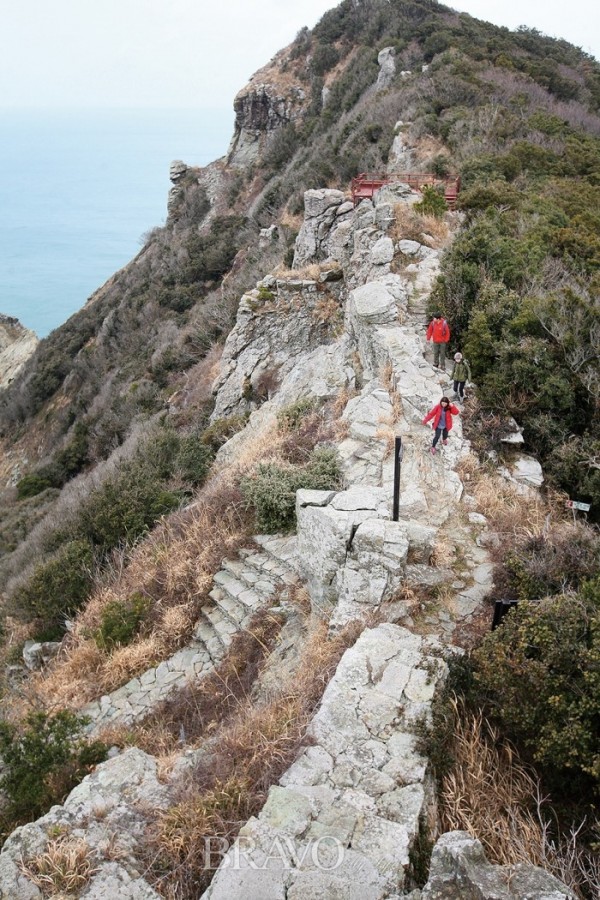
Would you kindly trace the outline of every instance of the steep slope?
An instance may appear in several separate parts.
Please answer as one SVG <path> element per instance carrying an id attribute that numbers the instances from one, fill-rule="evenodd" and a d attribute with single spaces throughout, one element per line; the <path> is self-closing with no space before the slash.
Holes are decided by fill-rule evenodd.
<path id="1" fill-rule="evenodd" d="M 427 221 L 410 210 L 419 197 L 403 185 L 380 192 L 379 198 L 338 215 L 345 204 L 342 192 L 322 190 L 306 194 L 307 215 L 295 251 L 306 260 L 311 231 L 321 234 L 321 248 L 334 259 L 320 266 L 319 279 L 267 276 L 241 301 L 236 323 L 226 342 L 217 385 L 216 409 L 233 411 L 254 406 L 246 426 L 219 450 L 214 477 L 241 464 L 258 446 L 265 461 L 278 460 L 272 425 L 295 404 L 318 404 L 325 416 L 328 402 L 340 395 L 348 435 L 329 438 L 339 453 L 345 475 L 345 490 L 300 490 L 297 495 L 297 539 L 260 539 L 261 553 L 243 552 L 240 561 L 226 560 L 199 619 L 192 645 L 86 708 L 94 729 L 146 719 L 162 701 L 176 702 L 184 678 L 200 685 L 212 676 L 238 631 L 254 629 L 246 604 L 265 602 L 257 591 L 264 579 L 304 577 L 314 618 L 326 618 L 335 632 L 351 620 L 365 623 L 374 612 L 395 622 L 366 629 L 342 658 L 308 731 L 308 744 L 270 790 L 263 809 L 245 825 L 204 897 L 367 896 L 377 900 L 407 891 L 413 883 L 413 850 L 426 820 L 435 832 L 433 788 L 427 760 L 417 746 L 418 718 L 429 714 L 434 692 L 446 669 L 439 654 L 453 639 L 457 626 L 473 619 L 492 583 L 487 551 L 476 543 L 483 517 L 470 523 L 461 512 L 462 483 L 456 467 L 468 454 L 459 423 L 444 454 L 432 460 L 422 418 L 447 381 L 424 357 L 422 308 L 436 274 L 440 250 L 392 234 L 399 221 L 423 229 Z M 159 815 L 181 808 L 180 790 L 194 791 L 193 768 L 219 747 L 210 730 L 175 760 L 166 783 L 158 785 L 154 758 L 133 748 L 102 766 L 71 794 L 67 802 L 11 838 L 0 857 L 0 887 L 33 898 L 37 861 L 59 827 L 66 847 L 80 831 L 95 866 L 87 896 L 101 896 L 114 886 L 135 885 L 138 897 L 168 896 L 171 889 L 193 897 L 208 878 L 201 857 L 186 864 L 196 873 L 193 878 L 155 864 L 146 879 L 140 876 L 145 851 L 144 808 L 150 801 Z M 399 522 L 390 521 L 392 463 L 385 429 L 402 434 L 405 452 Z M 453 583 L 441 602 L 429 602 L 427 619 L 416 622 L 414 605 L 400 599 L 422 589 Z M 258 407 L 246 388 L 272 367 L 278 367 L 282 381 Z M 525 896 L 532 884 L 567 897 L 558 881 L 524 867 L 515 897 Z M 310 333 L 307 322 L 324 301 L 337 308 L 337 328 Z M 118 869 L 106 856 L 107 830 L 121 831 L 124 818 L 131 823 L 126 847 L 121 840 Z M 459 554 L 434 565 L 434 546 L 448 536 L 461 551 L 461 580 L 453 570 Z M 282 592 L 276 612 L 286 617 L 300 655 L 306 637 L 294 622 L 294 608 Z M 64 681 L 64 664 L 58 659 L 49 683 Z M 284 847 L 277 866 L 262 865 L 276 847 Z M 15 862 L 23 852 L 28 859 L 21 878 Z M 330 859 L 332 846 L 340 858 L 335 866 Z M 361 372 L 362 390 L 356 391 L 357 371 Z M 40 679 L 35 692 L 49 690 Z M 490 869 L 486 878 L 502 877 Z"/>
<path id="2" fill-rule="evenodd" d="M 35 334 L 21 325 L 16 319 L 0 314 L 0 390 L 12 382 L 22 367 L 33 353 L 37 345 L 38 340 Z"/>
<path id="3" fill-rule="evenodd" d="M 473 407 L 464 427 L 481 453 L 513 458 L 502 442 L 510 413 L 525 427 L 525 439 L 547 462 L 554 449 L 576 451 L 551 474 L 593 497 L 595 473 L 596 307 L 599 65 L 569 45 L 526 30 L 513 34 L 424 0 L 344 2 L 265 67 L 236 98 L 236 130 L 228 156 L 201 170 L 174 163 L 167 225 L 149 234 L 141 254 L 97 292 L 77 315 L 43 343 L 0 399 L 2 499 L 0 584 L 5 605 L 6 715 L 20 728 L 29 703 L 89 712 L 98 722 L 127 727 L 109 740 L 144 744 L 144 730 L 129 732 L 129 725 L 154 712 L 166 720 L 178 706 L 181 682 L 230 684 L 226 648 L 233 634 L 251 634 L 245 600 L 272 603 L 270 587 L 279 586 L 288 620 L 270 684 L 257 677 L 253 697 L 265 698 L 283 674 L 292 676 L 307 637 L 282 583 L 291 554 L 307 583 L 313 612 L 330 618 L 333 630 L 373 609 L 393 621 L 367 633 L 347 659 L 317 718 L 313 736 L 325 741 L 315 754 L 327 762 L 333 708 L 343 696 L 348 735 L 391 744 L 410 771 L 405 782 L 383 754 L 357 770 L 370 829 L 356 825 L 356 805 L 343 824 L 328 819 L 329 790 L 350 805 L 352 752 L 337 765 L 294 770 L 290 785 L 322 796 L 290 812 L 280 785 L 262 816 L 265 783 L 234 813 L 236 827 L 256 813 L 259 833 L 284 819 L 310 837 L 348 824 L 376 897 L 411 882 L 407 854 L 426 810 L 425 765 L 414 747 L 413 706 L 431 702 L 429 636 L 460 642 L 462 625 L 473 622 L 492 581 L 485 523 L 463 494 L 462 464 L 477 470 L 458 425 L 446 450 L 432 459 L 421 418 L 448 385 L 423 356 L 423 326 L 435 303 L 449 316 L 456 341 L 466 341 L 486 408 Z M 214 759 L 212 738 L 229 695 L 215 691 L 212 717 L 197 716 L 195 745 L 182 754 L 178 712 L 164 729 L 165 753 L 177 759 L 170 786 L 156 786 L 156 761 L 133 749 L 100 769 L 64 807 L 22 833 L 38 858 L 56 829 L 93 820 L 87 838 L 104 861 L 93 891 L 125 889 L 156 895 L 143 878 L 146 824 L 138 801 L 146 799 L 178 819 L 191 769 Z M 347 188 L 356 171 L 388 168 L 463 174 L 462 210 L 441 220 L 414 213 L 417 194 L 397 185 L 355 209 Z M 251 536 L 265 521 L 289 524 L 297 487 L 299 543 L 252 546 Z M 56 662 L 32 679 L 13 666 L 30 636 L 47 641 L 39 656 L 58 651 Z M 400 523 L 389 521 L 392 437 L 405 439 Z M 106 836 L 124 809 L 134 826 L 120 866 L 105 855 Z M 21 850 L 18 835 L 2 855 L 3 873 L 27 896 L 37 896 L 15 865 Z M 358 716 L 348 700 L 345 669 L 366 671 Z M 154 871 L 161 890 L 191 869 L 166 863 L 162 847 Z M 390 671 L 374 666 L 372 647 L 389 640 Z M 407 712 L 396 717 L 378 687 L 380 675 Z M 228 801 L 250 792 L 229 769 Z M 389 795 L 404 787 L 415 802 L 399 807 Z M 286 777 L 288 746 L 268 784 Z M 223 785 L 212 780 L 212 816 Z M 96 811 L 96 783 L 110 785 Z M 321 694 L 311 686 L 309 714 L 313 714 Z M 193 897 L 206 884 L 193 872 Z M 335 447 L 344 485 L 328 453 Z M 386 853 L 397 837 L 402 858 Z M 559 260 L 560 278 L 547 278 Z"/>
<path id="4" fill-rule="evenodd" d="M 471 220 L 479 222 L 458 286 L 454 263 L 439 298 L 460 339 L 465 333 L 464 309 L 490 296 L 491 333 L 465 335 L 480 379 L 497 364 L 492 350 L 515 332 L 515 321 L 501 321 L 491 308 L 498 300 L 498 288 L 481 289 L 497 276 L 489 267 L 496 256 L 488 244 L 498 236 L 479 219 L 507 220 L 499 230 L 510 233 L 523 218 L 521 186 L 542 194 L 546 226 L 539 228 L 540 199 L 524 212 L 531 217 L 526 264 L 519 273 L 498 272 L 506 287 L 524 294 L 537 281 L 546 296 L 552 289 L 544 259 L 567 261 L 565 280 L 595 271 L 594 194 L 598 170 L 598 64 L 567 44 L 524 29 L 514 34 L 425 0 L 365 0 L 358 4 L 346 0 L 258 72 L 235 100 L 236 126 L 228 157 L 200 170 L 175 163 L 167 226 L 149 233 L 144 251 L 92 297 L 83 310 L 43 343 L 0 401 L 1 471 L 8 485 L 31 474 L 23 490 L 37 498 L 35 516 L 14 502 L 14 491 L 4 491 L 5 531 L 27 535 L 44 510 L 50 516 L 58 491 L 78 473 L 89 473 L 168 406 L 168 422 L 179 428 L 202 427 L 201 408 L 210 408 L 202 361 L 211 343 L 230 329 L 239 296 L 267 267 L 284 258 L 289 266 L 305 189 L 323 185 L 343 187 L 360 170 L 410 167 L 462 173 Z M 582 329 L 566 336 L 560 311 L 541 315 L 507 353 L 528 358 L 527 342 L 537 330 L 554 336 L 543 378 L 553 366 L 559 370 L 560 409 L 548 401 L 541 417 L 527 414 L 525 437 L 564 487 L 588 500 L 596 496 L 596 476 L 581 478 L 582 464 L 595 458 L 597 438 L 592 427 L 594 398 L 585 385 L 596 385 L 594 307 L 586 298 L 597 294 L 593 284 L 578 284 Z M 533 379 L 523 376 L 517 393 L 508 392 L 508 404 L 486 392 L 486 405 L 517 416 L 537 403 L 526 391 Z M 579 410 L 567 423 L 576 440 L 553 447 L 549 437 L 569 405 Z M 592 345 L 584 371 L 565 347 L 581 340 Z M 21 557 L 0 573 L 1 584 L 24 565 Z M 541 188 L 542 172 L 552 174 Z M 551 211 L 560 198 L 558 218 Z M 28 561 L 40 551 L 32 546 Z"/>

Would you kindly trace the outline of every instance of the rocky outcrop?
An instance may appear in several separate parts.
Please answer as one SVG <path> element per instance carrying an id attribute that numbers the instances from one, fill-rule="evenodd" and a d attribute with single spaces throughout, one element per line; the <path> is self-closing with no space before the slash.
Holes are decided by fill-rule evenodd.
<path id="1" fill-rule="evenodd" d="M 378 63 L 380 67 L 380 71 L 378 75 L 376 86 L 378 90 L 383 90 L 390 86 L 396 74 L 395 55 L 395 49 L 392 47 L 386 47 L 379 52 L 378 57 Z"/>
<path id="2" fill-rule="evenodd" d="M 234 100 L 235 122 L 234 133 L 227 155 L 227 164 L 237 167 L 245 167 L 256 161 L 268 144 L 270 138 L 278 129 L 298 121 L 304 113 L 307 102 L 305 88 L 299 83 L 290 83 L 280 77 L 279 71 L 273 66 L 269 66 L 255 74 L 248 85 L 237 94 Z"/>
<path id="3" fill-rule="evenodd" d="M 300 370 L 306 364 L 312 372 L 311 384 L 321 386 L 314 391 L 323 398 L 334 395 L 352 376 L 336 354 L 335 362 L 328 366 L 323 348 L 334 339 L 336 327 L 342 324 L 343 281 L 339 267 L 324 268 L 317 278 L 278 278 L 270 276 L 258 283 L 257 288 L 244 295 L 239 304 L 237 320 L 226 341 L 221 362 L 221 371 L 213 388 L 217 395 L 212 420 L 257 408 L 263 392 L 262 385 L 268 380 L 282 382 L 288 375 L 295 386 L 288 389 L 291 403 L 303 395 L 298 383 Z M 309 358 L 312 351 L 318 351 L 319 366 L 312 365 Z"/>
<path id="4" fill-rule="evenodd" d="M 526 864 L 510 866 L 494 866 L 487 861 L 481 843 L 465 832 L 449 832 L 440 837 L 433 850 L 428 881 L 422 892 L 416 891 L 410 895 L 411 900 L 574 900 L 574 894 L 553 876 L 538 867 Z"/>
<path id="5" fill-rule="evenodd" d="M 309 588 L 313 609 L 321 615 L 331 617 L 332 625 L 339 625 L 361 616 L 366 608 L 374 609 L 391 597 L 402 581 L 409 549 L 408 529 L 405 523 L 391 522 L 389 493 L 383 489 L 355 487 L 343 492 L 299 491 L 297 495 L 298 548 L 299 566 Z"/>
<path id="6" fill-rule="evenodd" d="M 21 368 L 34 352 L 39 342 L 34 332 L 22 326 L 18 319 L 0 313 L 0 389 L 7 386 L 16 376 Z"/>
<path id="7" fill-rule="evenodd" d="M 23 646 L 22 655 L 25 666 L 31 671 L 39 670 L 50 661 L 57 653 L 61 646 L 60 642 L 36 642 L 32 640 L 27 640 Z"/>
<path id="8" fill-rule="evenodd" d="M 169 175 L 173 187 L 169 191 L 167 202 L 167 212 L 169 217 L 173 216 L 184 194 L 184 190 L 180 183 L 188 171 L 188 165 L 180 160 L 176 160 L 171 163 Z"/>
<path id="9" fill-rule="evenodd" d="M 414 169 L 416 154 L 415 150 L 410 141 L 408 135 L 409 124 L 399 120 L 395 126 L 395 134 L 390 151 L 387 167 L 387 172 L 409 172 Z"/>
<path id="10" fill-rule="evenodd" d="M 136 748 L 132 748 L 101 765 L 72 791 L 63 806 L 54 806 L 48 814 L 34 822 L 18 828 L 6 841 L 0 853 L 0 897 L 12 900 L 42 900 L 42 892 L 22 873 L 22 866 L 46 851 L 49 845 L 57 836 L 70 834 L 84 838 L 93 861 L 95 873 L 81 897 L 94 898 L 118 897 L 130 900 L 154 900 L 159 897 L 141 876 L 138 848 L 144 837 L 147 821 L 146 812 L 147 808 L 166 809 L 173 801 L 170 788 L 159 780 L 157 760 Z"/>
<path id="11" fill-rule="evenodd" d="M 309 730 L 309 744 L 270 792 L 263 811 L 244 826 L 205 896 L 209 900 L 261 897 L 265 900 L 308 900 L 326 897 L 384 899 L 412 889 L 410 851 L 423 824 L 435 835 L 436 819 L 427 763 L 417 747 L 418 720 L 427 719 L 437 683 L 444 677 L 443 648 L 478 611 L 492 584 L 492 568 L 485 546 L 486 521 L 464 496 L 458 464 L 468 451 L 459 416 L 447 446 L 430 455 L 430 431 L 421 424 L 423 416 L 448 388 L 448 377 L 429 363 L 424 340 L 424 307 L 439 266 L 439 251 L 419 241 L 399 239 L 390 228 L 395 204 L 418 198 L 407 186 L 393 185 L 354 209 L 340 191 L 310 191 L 306 198 L 307 217 L 297 243 L 297 277 L 269 275 L 241 299 L 236 325 L 227 340 L 216 385 L 215 418 L 249 412 L 248 424 L 219 450 L 216 467 L 236 463 L 248 443 L 267 433 L 282 408 L 302 398 L 336 399 L 342 409 L 336 446 L 347 486 L 342 490 L 297 492 L 297 536 L 262 538 L 261 549 L 222 563 L 192 645 L 87 709 L 94 729 L 105 723 L 135 721 L 187 679 L 201 678 L 222 658 L 233 635 L 246 625 L 256 602 L 268 604 L 276 581 L 285 584 L 298 568 L 308 587 L 313 614 L 328 616 L 333 629 L 376 611 L 383 624 L 364 630 L 354 647 L 345 653 Z M 100 803 L 109 802 L 98 785 L 111 785 L 116 810 L 106 818 L 113 829 L 120 814 L 129 842 L 117 867 L 97 850 L 105 833 L 93 812 L 84 827 L 72 800 L 10 839 L 0 859 L 0 885 L 18 898 L 39 897 L 17 870 L 17 851 L 26 857 L 48 841 L 47 823 L 87 835 L 101 869 L 89 886 L 91 897 L 127 889 L 133 897 L 153 897 L 135 865 L 138 819 L 120 775 L 114 785 L 112 762 L 102 765 L 79 794 L 98 793 Z M 537 894 L 482 893 L 486 878 L 494 891 L 499 878 L 486 868 L 481 877 L 474 871 L 475 850 L 458 860 L 460 839 L 439 848 L 423 898 L 526 898 Z M 133 788 L 135 802 L 160 805 L 169 801 L 170 785 L 161 785 L 155 801 L 154 761 L 143 754 L 132 761 L 143 770 L 143 797 Z M 391 521 L 394 437 L 404 444 L 398 522 Z M 460 578 L 440 556 L 440 547 L 460 547 Z M 535 873 L 524 880 L 515 868 L 515 882 L 525 892 L 540 881 Z M 423 585 L 417 610 L 406 598 Z M 172 772 L 183 771 L 189 760 L 183 751 Z"/>

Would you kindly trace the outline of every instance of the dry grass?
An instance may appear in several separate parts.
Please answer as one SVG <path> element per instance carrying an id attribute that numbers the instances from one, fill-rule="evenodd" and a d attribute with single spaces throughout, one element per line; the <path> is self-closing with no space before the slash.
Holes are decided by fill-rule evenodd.
<path id="1" fill-rule="evenodd" d="M 339 263 L 330 260 L 320 263 L 313 263 L 297 269 L 289 269 L 280 264 L 272 272 L 278 280 L 296 280 L 300 279 L 307 280 L 318 281 L 321 274 L 325 271 L 329 271 L 333 269 L 340 269 Z"/>
<path id="2" fill-rule="evenodd" d="M 388 359 L 385 364 L 382 365 L 379 370 L 379 377 L 385 389 L 389 392 L 394 391 L 393 377 L 394 371 L 392 362 Z"/>
<path id="3" fill-rule="evenodd" d="M 500 741 L 498 732 L 480 715 L 466 716 L 455 704 L 454 770 L 443 779 L 440 791 L 441 811 L 443 830 L 465 830 L 480 840 L 490 861 L 501 865 L 533 861 L 538 865 L 542 839 L 542 830 L 536 812 L 535 798 L 539 795 L 539 783 L 520 762 L 510 744 Z"/>
<path id="4" fill-rule="evenodd" d="M 235 635 L 224 659 L 213 671 L 199 681 L 190 683 L 154 709 L 140 725 L 125 729 L 107 729 L 102 735 L 102 740 L 122 745 L 134 745 L 155 756 L 168 758 L 184 745 L 191 747 L 211 733 L 238 711 L 240 705 L 247 702 L 254 684 L 277 640 L 283 623 L 280 616 L 261 610 L 254 615 L 247 628 Z"/>
<path id="5" fill-rule="evenodd" d="M 271 784 L 276 783 L 298 753 L 307 726 L 327 684 L 332 676 L 343 653 L 357 638 L 364 625 L 352 625 L 336 636 L 327 638 L 327 623 L 319 623 L 308 636 L 297 667 L 280 686 L 278 693 L 262 705 L 254 705 L 249 699 L 240 704 L 236 716 L 224 725 L 211 741 L 211 754 L 204 764 L 199 764 L 192 778 L 182 785 L 180 801 L 165 813 L 159 813 L 151 828 L 151 855 L 156 887 L 162 895 L 173 900 L 194 900 L 208 884 L 213 873 L 205 868 L 206 850 L 205 839 L 209 837 L 214 841 L 221 836 L 231 841 L 250 816 L 259 813 Z"/>
<path id="6" fill-rule="evenodd" d="M 279 223 L 281 227 L 289 229 L 298 233 L 304 221 L 304 217 L 302 213 L 293 214 L 285 207 L 280 217 Z"/>
<path id="7" fill-rule="evenodd" d="M 548 529 L 550 522 L 563 522 L 568 520 L 565 508 L 566 495 L 556 492 L 547 492 L 545 496 L 532 492 L 524 494 L 519 492 L 516 487 L 495 473 L 490 473 L 482 469 L 474 456 L 471 455 L 459 463 L 457 469 L 462 481 L 469 484 L 469 493 L 475 497 L 478 511 L 487 517 L 493 530 L 504 536 L 524 537 L 541 533 Z"/>
<path id="8" fill-rule="evenodd" d="M 360 394 L 356 388 L 344 387 L 339 392 L 334 399 L 332 405 L 332 414 L 334 419 L 339 419 L 343 413 L 349 401 Z"/>
<path id="9" fill-rule="evenodd" d="M 582 826 L 572 828 L 569 834 L 557 837 L 552 835 L 548 820 L 551 813 L 536 777 L 521 761 L 510 743 L 500 740 L 499 733 L 481 714 L 467 715 L 461 705 L 453 701 L 454 732 L 453 747 L 454 765 L 452 771 L 443 778 L 439 793 L 442 830 L 465 830 L 481 842 L 490 861 L 500 865 L 511 865 L 522 862 L 545 868 L 566 884 L 580 900 L 600 897 L 600 858 L 585 847 L 581 839 Z"/>
<path id="10" fill-rule="evenodd" d="M 32 679 L 31 690 L 37 701 L 50 709 L 57 707 L 76 709 L 93 699 L 116 688 L 173 653 L 189 640 L 200 606 L 206 601 L 213 577 L 225 557 L 232 555 L 250 539 L 253 523 L 237 487 L 240 478 L 260 460 L 277 458 L 285 438 L 273 428 L 250 438 L 241 449 L 236 462 L 216 472 L 200 491 L 191 507 L 165 518 L 126 558 L 116 559 L 108 582 L 99 586 L 86 607 L 78 617 L 65 649 L 49 668 Z M 100 650 L 91 636 L 101 621 L 102 611 L 108 602 L 126 599 L 134 593 L 141 593 L 152 601 L 151 620 L 132 643 L 111 652 Z"/>
<path id="11" fill-rule="evenodd" d="M 326 326 L 330 333 L 334 336 L 338 336 L 343 330 L 343 309 L 339 301 L 333 294 L 325 293 L 318 298 L 312 311 L 312 317 L 319 325 Z"/>
<path id="12" fill-rule="evenodd" d="M 430 565 L 437 567 L 450 568 L 455 555 L 456 546 L 451 537 L 442 530 L 439 530 L 436 536 L 435 542 L 430 560 Z"/>
<path id="13" fill-rule="evenodd" d="M 393 425 L 399 422 L 403 414 L 402 401 L 401 397 L 398 391 L 392 362 L 389 360 L 379 369 L 379 378 L 385 388 L 388 392 L 392 409 L 391 420 L 387 420 L 379 419 L 385 424 Z"/>
<path id="14" fill-rule="evenodd" d="M 311 599 L 309 591 L 303 584 L 296 583 L 289 588 L 288 598 L 288 602 L 299 611 L 304 618 L 308 618 L 310 615 L 312 610 Z"/>
<path id="15" fill-rule="evenodd" d="M 395 221 L 389 235 L 396 241 L 407 239 L 413 240 L 439 250 L 446 246 L 450 238 L 450 229 L 446 220 L 431 216 L 421 215 L 415 211 L 411 205 L 404 203 L 397 203 L 394 208 Z"/>
<path id="16" fill-rule="evenodd" d="M 380 441 L 384 442 L 385 447 L 384 456 L 385 459 L 389 458 L 392 453 L 394 452 L 396 433 L 391 425 L 383 423 L 377 429 L 375 433 L 375 438 Z"/>
<path id="17" fill-rule="evenodd" d="M 100 869 L 94 862 L 90 848 L 84 839 L 67 836 L 61 836 L 49 842 L 45 852 L 25 861 L 21 860 L 21 869 L 28 879 L 40 889 L 44 897 L 57 897 L 78 896 L 90 879 Z"/>

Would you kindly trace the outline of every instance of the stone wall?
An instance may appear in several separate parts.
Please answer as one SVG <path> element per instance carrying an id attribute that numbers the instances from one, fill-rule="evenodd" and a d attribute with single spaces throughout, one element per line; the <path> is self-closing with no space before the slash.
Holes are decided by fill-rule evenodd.
<path id="1" fill-rule="evenodd" d="M 397 892 L 407 882 L 411 850 L 420 826 L 431 814 L 434 801 L 425 758 L 418 752 L 416 735 L 421 717 L 427 717 L 436 684 L 446 668 L 439 657 L 440 646 L 435 642 L 393 625 L 386 624 L 364 631 L 353 648 L 346 651 L 324 695 L 319 710 L 308 731 L 308 745 L 276 786 L 272 787 L 262 812 L 243 827 L 238 840 L 219 869 L 203 900 L 239 900 L 259 897 L 263 900 L 319 900 L 324 897 L 351 900 L 378 900 Z"/>

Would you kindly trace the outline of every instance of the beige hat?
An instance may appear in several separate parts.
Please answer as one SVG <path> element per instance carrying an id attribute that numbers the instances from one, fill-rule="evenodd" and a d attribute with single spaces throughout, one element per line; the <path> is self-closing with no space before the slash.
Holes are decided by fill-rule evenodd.
<path id="1" fill-rule="evenodd" d="M 462 353 L 458 352 L 454 354 L 454 360 L 459 361 L 463 359 Z"/>

